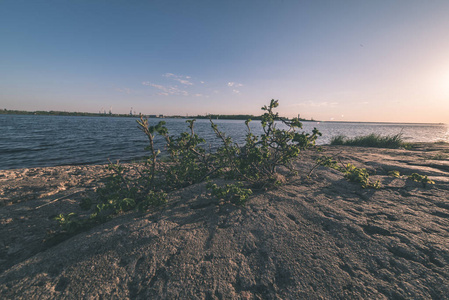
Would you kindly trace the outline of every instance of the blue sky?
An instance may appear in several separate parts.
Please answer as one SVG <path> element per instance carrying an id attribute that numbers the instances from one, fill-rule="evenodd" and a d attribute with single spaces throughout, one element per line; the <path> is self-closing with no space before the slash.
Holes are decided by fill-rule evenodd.
<path id="1" fill-rule="evenodd" d="M 188 1 L 113 1 L 74 1 L 25 1 L 0 1 L 0 108 L 31 110 L 56 110 L 96 112 L 110 109 L 117 113 L 127 113 L 130 109 L 147 114 L 189 115 L 210 113 L 233 114 L 243 113 L 260 114 L 260 107 L 273 98 L 280 99 L 280 114 L 325 120 L 419 122 L 449 122 L 449 1 Z"/>

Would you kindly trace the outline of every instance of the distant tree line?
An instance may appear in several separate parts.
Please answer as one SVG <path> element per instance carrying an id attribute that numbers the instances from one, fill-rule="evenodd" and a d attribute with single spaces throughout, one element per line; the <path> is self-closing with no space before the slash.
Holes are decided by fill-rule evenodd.
<path id="1" fill-rule="evenodd" d="M 138 115 L 124 114 L 102 113 L 74 112 L 58 111 L 29 111 L 0 109 L 0 114 L 23 115 L 45 115 L 68 116 L 84 116 L 107 117 L 135 117 Z M 207 119 L 240 120 L 261 120 L 262 116 L 247 115 L 243 114 L 235 115 L 207 114 L 209 115 L 185 116 L 174 116 L 152 115 L 148 115 L 148 117 L 153 118 L 174 118 L 197 119 Z M 308 120 L 306 119 L 300 118 L 299 121 L 315 121 L 312 119 Z M 288 120 L 288 117 L 283 119 Z"/>
<path id="2" fill-rule="evenodd" d="M 251 119 L 254 120 L 260 120 L 261 118 L 261 116 L 248 115 L 225 115 L 213 114 L 210 114 L 206 115 L 199 115 L 190 117 L 190 118 L 195 119 L 210 119 L 208 118 L 215 119 L 224 119 L 243 120 Z"/>
<path id="3" fill-rule="evenodd" d="M 256 120 L 261 120 L 262 118 L 262 114 L 261 116 L 247 115 L 224 115 L 214 114 L 211 114 L 202 116 L 201 115 L 195 116 L 190 117 L 190 118 L 195 119 L 221 119 L 240 120 L 249 120 L 247 119 Z M 314 121 L 313 119 L 309 120 L 301 118 L 298 120 L 303 121 Z M 282 119 L 288 120 L 290 118 L 285 118 Z"/>
<path id="4" fill-rule="evenodd" d="M 0 114 L 22 115 L 46 115 L 67 116 L 89 116 L 110 117 L 110 116 L 117 117 L 129 117 L 132 115 L 126 114 L 116 114 L 109 113 L 107 114 L 103 113 L 99 113 L 77 112 L 55 111 L 30 111 L 14 110 L 0 109 Z"/>

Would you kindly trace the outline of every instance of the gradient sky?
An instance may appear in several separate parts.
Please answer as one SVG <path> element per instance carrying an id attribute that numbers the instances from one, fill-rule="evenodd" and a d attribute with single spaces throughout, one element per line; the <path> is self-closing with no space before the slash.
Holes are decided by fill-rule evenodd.
<path id="1" fill-rule="evenodd" d="M 147 114 L 188 115 L 211 113 L 230 114 L 260 114 L 260 107 L 273 98 L 280 100 L 279 112 L 283 115 L 328 120 L 352 121 L 433 122 L 449 123 L 449 1 L 416 1 L 412 0 L 396 1 L 287 1 L 231 1 L 184 1 L 45 0 L 0 0 L 0 108 L 27 110 L 55 110 L 95 112 L 112 109 L 113 113 L 128 113 L 130 109 Z"/>

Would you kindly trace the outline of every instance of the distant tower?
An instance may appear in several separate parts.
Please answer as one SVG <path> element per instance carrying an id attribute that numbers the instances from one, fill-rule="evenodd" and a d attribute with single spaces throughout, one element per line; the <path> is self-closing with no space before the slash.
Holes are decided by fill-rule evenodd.
<path id="1" fill-rule="evenodd" d="M 133 114 L 133 108 L 131 106 L 130 113 L 129 113 L 131 117 Z"/>
<path id="2" fill-rule="evenodd" d="M 110 106 L 109 113 L 110 116 L 112 113 L 112 106 Z"/>

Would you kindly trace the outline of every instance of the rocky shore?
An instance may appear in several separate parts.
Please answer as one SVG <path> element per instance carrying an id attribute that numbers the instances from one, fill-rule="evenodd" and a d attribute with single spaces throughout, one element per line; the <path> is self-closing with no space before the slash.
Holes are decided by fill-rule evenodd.
<path id="1" fill-rule="evenodd" d="M 339 171 L 322 167 L 317 168 L 309 180 L 305 176 L 313 165 L 316 154 L 306 154 L 297 163 L 297 168 L 304 171 L 277 190 L 255 193 L 244 208 L 226 204 L 219 205 L 208 194 L 204 182 L 170 193 L 168 204 L 160 209 L 144 213 L 130 212 L 58 243 L 48 243 L 48 237 L 58 224 L 52 218 L 59 213 L 80 212 L 80 199 L 93 196 L 108 172 L 104 166 L 67 166 L 0 171 L 0 298 L 9 299 L 293 299 L 449 299 L 449 144 L 417 144 L 410 150 L 399 150 L 334 146 L 325 146 L 323 154 L 332 155 L 337 154 L 341 161 L 369 169 L 372 180 L 380 180 L 381 189 L 362 189 L 358 184 L 346 181 Z M 405 175 L 416 173 L 429 176 L 436 184 L 424 186 L 411 180 L 387 176 L 394 169 Z"/>

